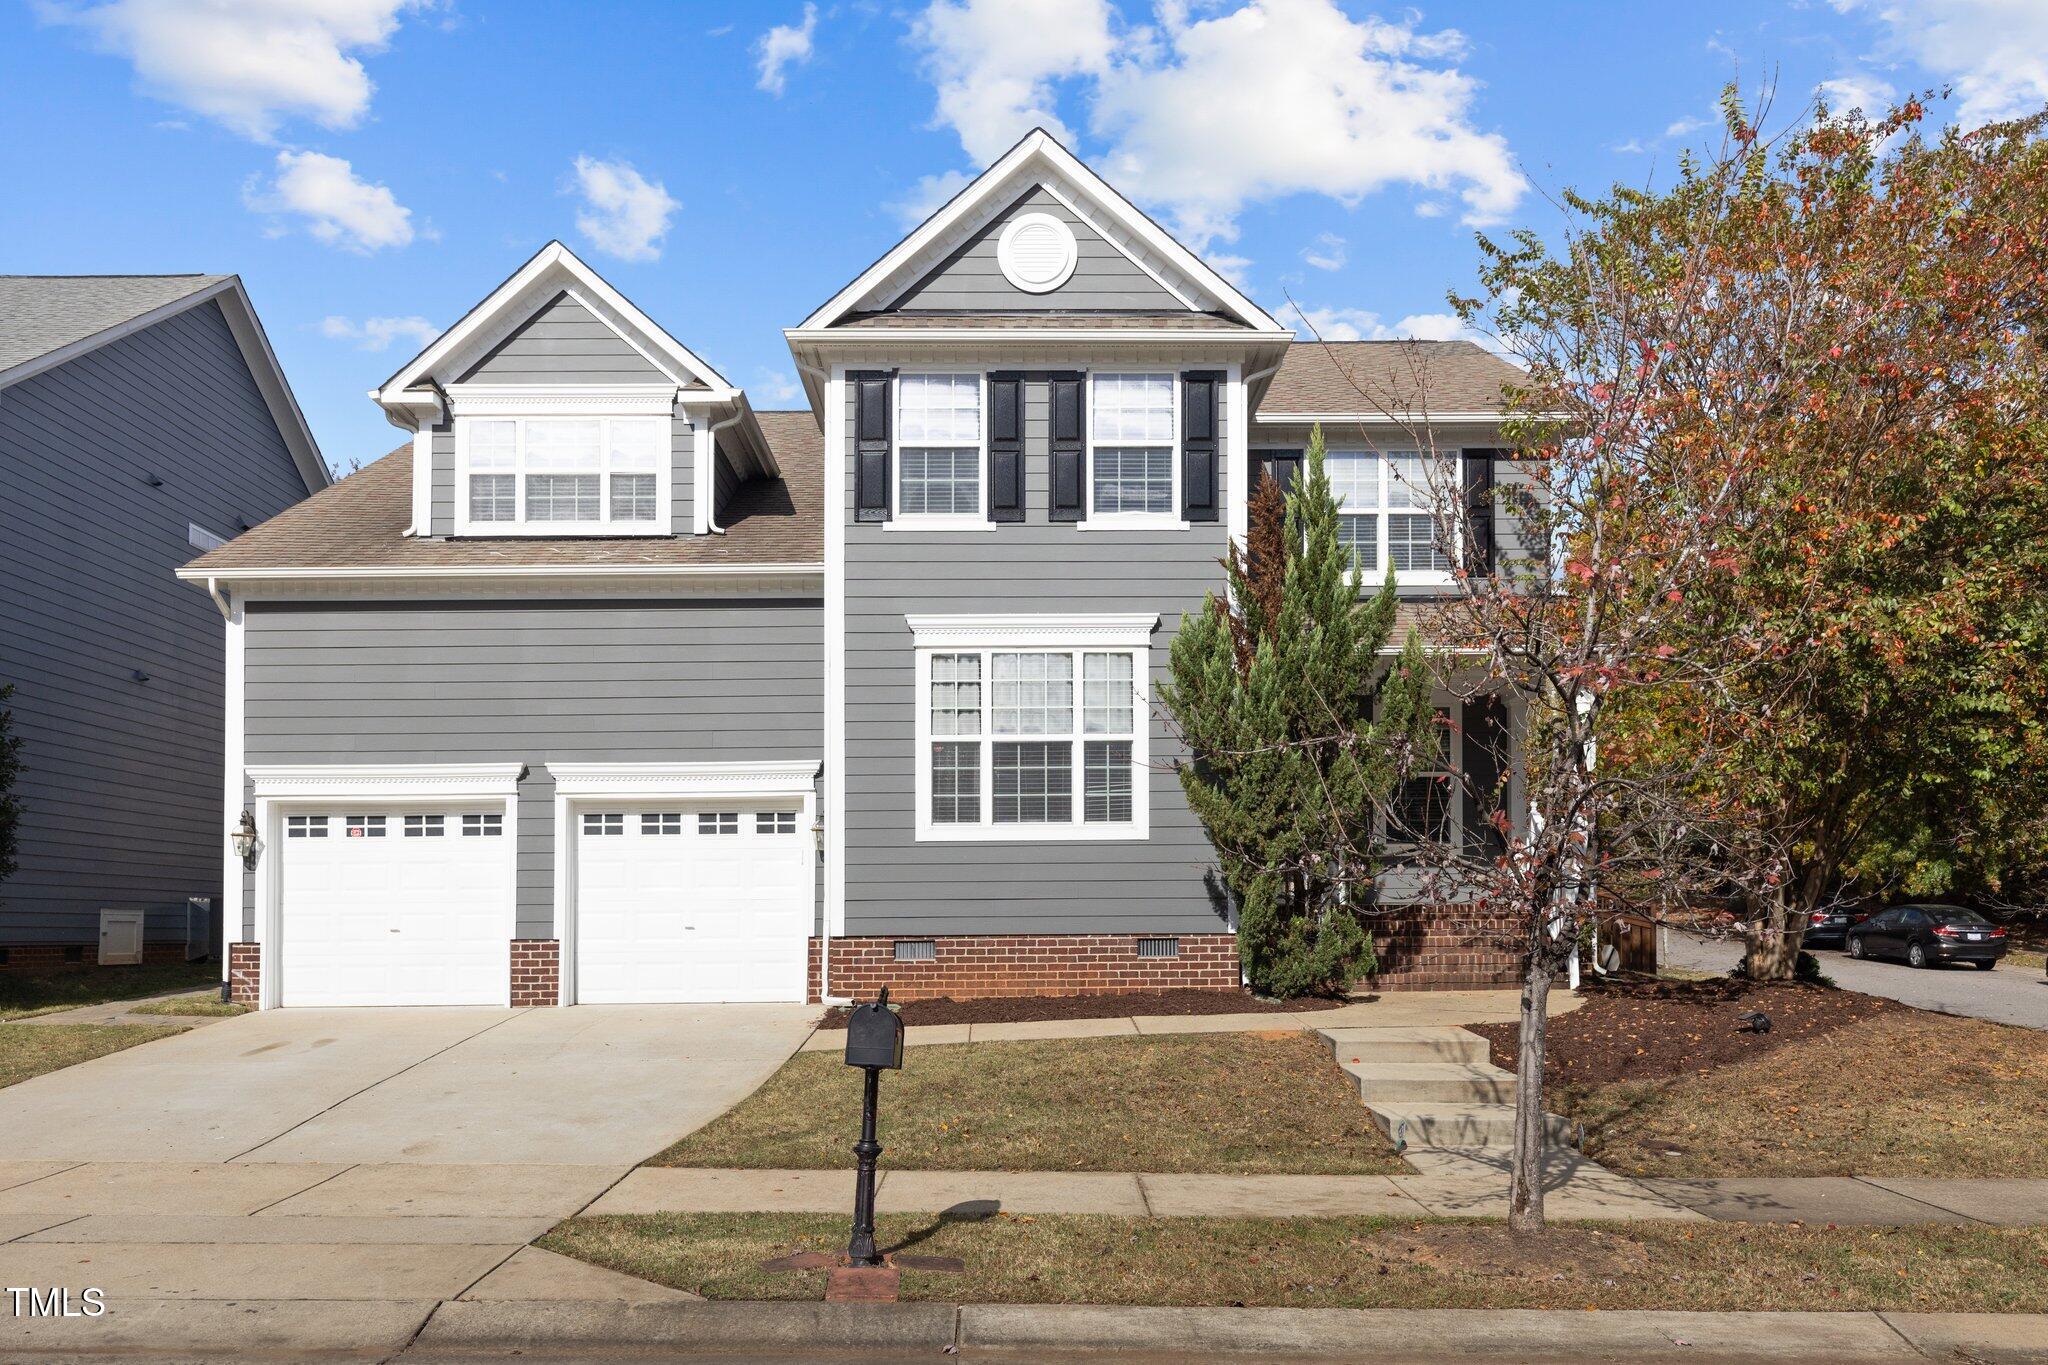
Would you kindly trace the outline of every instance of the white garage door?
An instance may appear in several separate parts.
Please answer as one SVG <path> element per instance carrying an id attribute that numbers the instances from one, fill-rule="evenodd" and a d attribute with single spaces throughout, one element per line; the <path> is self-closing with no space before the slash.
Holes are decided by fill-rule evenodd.
<path id="1" fill-rule="evenodd" d="M 588 806 L 577 812 L 575 986 L 580 1003 L 802 1001 L 806 987 L 806 957 L 813 912 L 812 836 L 795 807 L 653 807 L 636 805 Z"/>
<path id="2" fill-rule="evenodd" d="M 281 818 L 279 1001 L 286 1006 L 503 1005 L 509 990 L 511 863 L 502 807 L 470 809 L 440 807 L 291 811 Z"/>

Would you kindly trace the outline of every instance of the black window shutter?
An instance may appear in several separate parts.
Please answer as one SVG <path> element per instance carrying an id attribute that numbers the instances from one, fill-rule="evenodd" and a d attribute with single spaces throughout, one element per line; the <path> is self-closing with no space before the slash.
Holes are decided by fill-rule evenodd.
<path id="1" fill-rule="evenodd" d="M 854 385 L 856 398 L 855 429 L 855 520 L 861 522 L 884 522 L 889 519 L 890 491 L 890 396 L 892 372 L 849 372 L 848 379 Z"/>
<path id="2" fill-rule="evenodd" d="M 1086 519 L 1086 486 L 1085 423 L 1082 374 L 1061 372 L 1049 375 L 1050 438 L 1050 522 L 1078 522 Z"/>
<path id="3" fill-rule="evenodd" d="M 1471 560 L 1482 573 L 1491 575 L 1496 568 L 1494 472 L 1495 449 L 1468 449 L 1463 452 L 1463 479 L 1468 511 L 1468 519 L 1472 535 Z"/>
<path id="4" fill-rule="evenodd" d="M 1006 372 L 988 375 L 989 413 L 989 520 L 1001 523 L 1024 521 L 1023 378 L 1020 373 Z"/>
<path id="5" fill-rule="evenodd" d="M 1259 481 L 1269 474 L 1279 482 L 1283 492 L 1291 493 L 1296 479 L 1300 472 L 1303 456 L 1299 450 L 1255 449 L 1250 452 L 1250 485 L 1247 491 L 1247 496 L 1256 491 Z"/>
<path id="6" fill-rule="evenodd" d="M 1219 434 L 1219 405 L 1223 373 L 1215 371 L 1191 371 L 1182 373 L 1182 519 L 1188 522 L 1216 522 L 1221 514 L 1218 488 Z"/>
<path id="7" fill-rule="evenodd" d="M 1493 813 L 1505 805 L 1506 793 L 1501 788 L 1508 769 L 1508 738 L 1505 708 L 1498 695 L 1481 695 L 1463 703 L 1463 769 L 1464 787 L 1462 820 L 1465 846 L 1469 855 L 1497 856 L 1505 850 L 1505 840 L 1493 823 Z"/>

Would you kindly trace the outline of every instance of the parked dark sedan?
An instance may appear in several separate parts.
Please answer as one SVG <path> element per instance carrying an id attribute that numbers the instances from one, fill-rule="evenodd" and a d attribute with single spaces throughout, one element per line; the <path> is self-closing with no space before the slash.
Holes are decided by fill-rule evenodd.
<path id="1" fill-rule="evenodd" d="M 1846 938 L 1849 930 L 1869 917 L 1865 912 L 1839 909 L 1813 911 L 1810 915 L 1808 927 L 1803 938 L 1806 947 L 1846 947 Z"/>
<path id="2" fill-rule="evenodd" d="M 1972 910 L 1942 905 L 1917 904 L 1892 907 L 1850 928 L 1846 936 L 1846 951 L 1853 958 L 1902 958 L 1916 969 L 1954 962 L 1971 962 L 1981 970 L 1992 970 L 2008 949 L 2008 933 Z"/>

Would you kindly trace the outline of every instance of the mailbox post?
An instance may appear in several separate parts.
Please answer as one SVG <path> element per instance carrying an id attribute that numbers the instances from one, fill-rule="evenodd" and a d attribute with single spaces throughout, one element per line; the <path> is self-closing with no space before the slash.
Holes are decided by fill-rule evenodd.
<path id="1" fill-rule="evenodd" d="M 874 1218 L 876 1164 L 883 1149 L 877 1139 L 878 1076 L 883 1069 L 902 1069 L 903 1026 L 900 1018 L 887 1007 L 888 988 L 884 985 L 876 1001 L 854 1008 L 848 1021 L 845 1063 L 864 1070 L 864 1093 L 861 1137 L 853 1149 L 858 1163 L 854 1218 L 846 1259 L 854 1266 L 878 1266 L 884 1262 L 875 1249 Z"/>

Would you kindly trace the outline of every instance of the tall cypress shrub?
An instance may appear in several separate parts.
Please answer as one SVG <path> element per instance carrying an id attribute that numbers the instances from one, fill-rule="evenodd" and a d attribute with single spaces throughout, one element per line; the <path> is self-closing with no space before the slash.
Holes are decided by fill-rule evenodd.
<path id="1" fill-rule="evenodd" d="M 1186 796 L 1217 850 L 1222 878 L 1238 908 L 1240 959 L 1254 991 L 1282 998 L 1342 989 L 1374 966 L 1371 938 L 1362 911 L 1373 876 L 1374 818 L 1398 779 L 1389 755 L 1424 742 L 1433 725 L 1427 673 L 1419 642 L 1411 635 L 1400 659 L 1387 669 L 1382 653 L 1394 630 L 1396 600 L 1393 576 L 1369 599 L 1339 534 L 1339 512 L 1325 472 L 1323 435 L 1313 431 L 1303 476 L 1290 497 L 1266 477 L 1252 498 L 1246 552 L 1233 546 L 1226 562 L 1229 600 L 1211 597 L 1202 612 L 1186 617 L 1170 651 L 1171 680 L 1162 692 L 1190 754 L 1177 768 Z"/>

